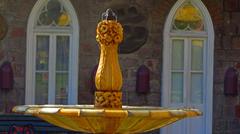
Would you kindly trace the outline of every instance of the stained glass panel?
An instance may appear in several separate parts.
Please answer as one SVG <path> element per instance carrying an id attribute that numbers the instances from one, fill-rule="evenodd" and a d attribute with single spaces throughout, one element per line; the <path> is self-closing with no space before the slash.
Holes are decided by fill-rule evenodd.
<path id="1" fill-rule="evenodd" d="M 195 104 L 202 104 L 203 100 L 203 74 L 201 73 L 192 73 L 191 76 L 191 102 Z"/>
<path id="2" fill-rule="evenodd" d="M 56 70 L 59 71 L 66 71 L 68 70 L 69 60 L 69 36 L 57 36 L 57 50 L 56 54 L 57 52 L 56 59 Z"/>
<path id="3" fill-rule="evenodd" d="M 196 70 L 201 71 L 203 68 L 203 40 L 192 40 L 191 51 L 191 68 L 192 70 Z"/>
<path id="4" fill-rule="evenodd" d="M 39 26 L 58 26 L 63 27 L 70 26 L 71 20 L 70 16 L 67 11 L 66 11 L 64 7 L 59 1 L 60 0 L 48 0 L 48 1 L 41 11 L 41 12 L 38 19 L 37 24 Z"/>
<path id="5" fill-rule="evenodd" d="M 52 19 L 48 17 L 47 13 L 46 12 L 42 12 L 44 13 L 40 14 L 39 19 L 39 25 L 51 25 L 52 23 Z"/>
<path id="6" fill-rule="evenodd" d="M 47 12 L 46 12 L 48 17 L 53 20 L 55 21 L 56 20 L 59 18 L 61 10 L 61 5 L 58 0 L 50 0 L 47 5 Z"/>
<path id="7" fill-rule="evenodd" d="M 49 54 L 49 36 L 37 36 L 36 57 L 36 70 L 39 70 L 44 71 L 48 70 L 48 66 Z"/>
<path id="8" fill-rule="evenodd" d="M 182 103 L 183 101 L 183 90 L 184 92 L 183 87 L 183 73 L 174 73 L 176 72 L 172 73 L 171 88 L 171 102 L 174 103 Z"/>
<path id="9" fill-rule="evenodd" d="M 55 103 L 58 104 L 67 104 L 68 96 L 68 74 L 66 73 L 57 73 L 56 76 L 56 94 Z"/>
<path id="10" fill-rule="evenodd" d="M 180 8 L 178 9 L 175 15 L 174 19 L 172 23 L 172 30 L 189 31 L 204 31 L 204 23 L 202 15 L 200 11 L 194 6 L 189 2 L 185 4 Z"/>
<path id="11" fill-rule="evenodd" d="M 183 70 L 184 64 L 184 40 L 176 39 L 172 41 L 172 69 L 175 70 Z"/>
<path id="12" fill-rule="evenodd" d="M 48 104 L 48 73 L 46 72 L 44 73 L 36 73 L 35 88 L 35 104 Z"/>

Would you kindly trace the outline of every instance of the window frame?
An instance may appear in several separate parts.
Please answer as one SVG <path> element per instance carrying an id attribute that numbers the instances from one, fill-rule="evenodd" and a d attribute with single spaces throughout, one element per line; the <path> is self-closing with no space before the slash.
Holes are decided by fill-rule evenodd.
<path id="1" fill-rule="evenodd" d="M 183 37 L 184 33 L 183 32 L 182 37 L 172 36 L 170 38 L 169 45 L 172 45 L 170 46 L 169 55 L 169 59 L 171 62 L 169 62 L 169 65 L 170 67 L 168 76 L 170 80 L 172 80 L 172 73 L 179 73 L 177 72 L 183 73 L 183 102 L 175 103 L 170 101 L 172 100 L 171 95 L 171 81 L 169 81 L 168 84 L 170 97 L 168 98 L 168 102 L 171 102 L 170 106 L 178 107 L 180 104 L 182 107 L 182 104 L 188 106 L 191 104 L 191 74 L 194 73 L 199 73 L 203 74 L 203 80 L 205 80 L 206 74 L 206 42 L 207 38 L 198 37 L 200 38 L 194 37 Z M 193 70 L 192 70 L 191 66 L 191 62 L 192 54 L 191 56 L 192 41 L 195 40 L 199 40 L 203 41 L 203 63 L 203 67 L 201 71 Z M 183 47 L 184 45 L 184 53 L 183 58 L 184 60 L 183 65 L 183 69 L 181 70 L 173 70 L 172 67 L 172 51 L 173 40 L 183 40 L 184 42 Z M 205 88 L 204 85 L 205 85 L 205 81 L 203 81 L 203 88 Z M 201 104 L 194 104 L 197 105 L 203 105 Z M 202 101 L 204 102 L 204 97 Z M 203 93 L 204 95 L 204 91 L 203 89 Z M 189 98 L 187 97 L 188 95 L 189 97 Z"/>
<path id="2" fill-rule="evenodd" d="M 50 42 L 50 37 L 55 35 L 56 38 L 58 34 L 59 35 L 70 35 L 69 40 L 70 40 L 69 65 L 69 77 L 68 81 L 69 83 L 68 104 L 77 104 L 78 102 L 78 64 L 79 42 L 79 27 L 78 18 L 73 6 L 69 0 L 59 0 L 60 3 L 64 6 L 66 10 L 69 14 L 71 18 L 71 23 L 72 27 L 63 28 L 57 27 L 52 28 L 48 27 L 42 27 L 40 26 L 36 27 L 36 22 L 40 13 L 41 10 L 44 6 L 48 0 L 38 0 L 35 4 L 32 10 L 28 19 L 27 32 L 27 46 L 26 51 L 27 49 L 26 60 L 26 81 L 25 104 L 35 104 L 35 73 L 36 45 L 36 35 L 39 34 L 44 35 L 49 35 Z M 55 98 L 54 100 L 48 101 L 50 103 L 55 102 Z"/>
<path id="3" fill-rule="evenodd" d="M 49 33 L 37 32 L 35 33 L 34 34 L 34 45 L 37 45 L 37 36 L 49 36 L 49 45 L 52 45 L 50 46 L 49 47 L 49 53 L 51 53 L 51 55 L 49 54 L 48 74 L 49 78 L 48 85 L 48 104 L 55 104 L 56 90 L 56 72 L 57 72 L 55 67 L 56 63 L 56 58 L 57 40 L 57 36 L 68 36 L 69 38 L 69 47 L 73 46 L 72 45 L 72 34 L 70 33 L 63 33 L 59 32 Z M 34 68 L 33 72 L 33 82 L 34 88 L 36 84 L 35 85 L 36 80 L 36 76 L 35 76 L 37 72 L 36 68 Z M 34 97 L 34 104 L 36 103 L 35 96 L 35 90 L 33 91 Z M 34 59 L 37 59 L 36 58 L 36 51 L 34 51 Z M 72 65 L 68 63 L 69 69 L 73 68 L 72 67 Z M 36 60 L 34 60 L 33 66 L 34 64 L 36 67 Z M 69 53 L 69 57 L 71 54 L 71 50 Z M 68 74 L 69 74 L 70 70 L 67 70 Z M 68 89 L 70 89 L 70 85 L 68 85 Z M 68 95 L 69 100 L 71 96 Z M 68 78 L 68 83 L 70 83 L 69 79 Z M 68 77 L 69 78 L 72 76 Z M 35 47 L 36 49 L 36 46 Z"/>

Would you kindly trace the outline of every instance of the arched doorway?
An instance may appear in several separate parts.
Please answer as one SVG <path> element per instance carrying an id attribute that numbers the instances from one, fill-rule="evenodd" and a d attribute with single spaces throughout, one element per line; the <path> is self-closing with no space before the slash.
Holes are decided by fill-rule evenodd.
<path id="1" fill-rule="evenodd" d="M 167 107 L 192 107 L 200 109 L 203 113 L 202 117 L 180 121 L 161 130 L 163 134 L 171 134 L 175 133 L 180 134 L 208 134 L 212 133 L 212 113 L 213 79 L 213 65 L 214 43 L 214 33 L 212 21 L 207 9 L 200 0 L 178 0 L 171 10 L 166 21 L 164 31 L 163 63 L 162 88 L 162 106 Z"/>

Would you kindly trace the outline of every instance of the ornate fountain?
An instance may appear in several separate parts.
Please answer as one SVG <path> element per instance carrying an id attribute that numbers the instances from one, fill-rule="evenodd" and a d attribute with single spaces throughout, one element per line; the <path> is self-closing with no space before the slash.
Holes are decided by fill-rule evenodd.
<path id="1" fill-rule="evenodd" d="M 99 46 L 101 51 L 99 65 L 96 73 L 95 82 L 97 89 L 95 93 L 95 105 L 26 105 L 14 107 L 13 111 L 15 112 L 29 114 L 36 116 L 53 124 L 60 127 L 71 130 L 76 131 L 90 133 L 104 133 L 108 134 L 121 133 L 141 133 L 160 128 L 175 122 L 184 118 L 199 116 L 201 116 L 201 112 L 196 109 L 170 109 L 158 107 L 150 107 L 144 106 L 140 107 L 130 106 L 122 106 L 122 94 L 121 90 L 122 84 L 122 75 L 118 60 L 118 45 L 123 39 L 123 29 L 120 23 L 117 22 L 116 15 L 109 8 L 103 15 L 102 21 L 97 25 L 97 34 L 96 38 L 99 43 Z"/>

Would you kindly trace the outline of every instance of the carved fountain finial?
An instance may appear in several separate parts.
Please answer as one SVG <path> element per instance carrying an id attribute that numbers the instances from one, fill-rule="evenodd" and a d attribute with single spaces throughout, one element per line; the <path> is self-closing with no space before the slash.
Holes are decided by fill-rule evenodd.
<path id="1" fill-rule="evenodd" d="M 123 29 L 120 23 L 117 22 L 117 17 L 115 13 L 110 9 L 109 10 L 108 8 L 106 12 L 102 14 L 102 21 L 98 24 L 97 29 L 97 34 L 96 38 L 99 44 L 100 48 L 100 56 L 99 65 L 97 70 L 95 79 L 95 83 L 97 90 L 95 93 L 95 107 L 102 108 L 121 108 L 122 106 L 122 94 L 121 90 L 122 84 L 122 75 L 118 59 L 118 47 L 119 43 L 121 43 L 123 39 Z"/>
<path id="2" fill-rule="evenodd" d="M 111 8 L 109 8 L 105 11 L 107 12 L 102 13 L 102 20 L 113 20 L 117 21 L 117 16 L 113 11 Z"/>

